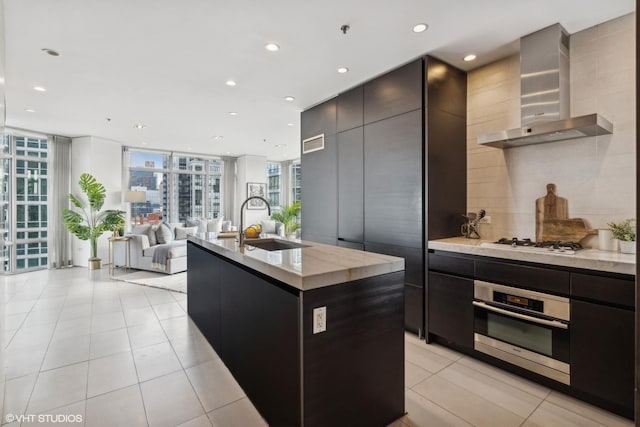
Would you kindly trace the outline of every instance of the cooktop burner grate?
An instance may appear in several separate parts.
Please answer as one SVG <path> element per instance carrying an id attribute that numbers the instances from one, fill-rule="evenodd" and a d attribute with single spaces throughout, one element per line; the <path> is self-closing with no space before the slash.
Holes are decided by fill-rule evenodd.
<path id="1" fill-rule="evenodd" d="M 515 248 L 528 249 L 540 251 L 547 251 L 560 253 L 571 254 L 583 249 L 582 245 L 577 242 L 556 240 L 554 241 L 549 241 L 535 242 L 528 238 L 520 239 L 515 237 L 513 238 L 501 238 L 494 243 L 504 245 L 508 245 Z"/>

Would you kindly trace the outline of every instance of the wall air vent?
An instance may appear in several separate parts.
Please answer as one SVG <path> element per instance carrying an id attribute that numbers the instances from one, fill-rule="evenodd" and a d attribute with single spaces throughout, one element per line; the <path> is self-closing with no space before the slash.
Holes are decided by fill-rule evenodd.
<path id="1" fill-rule="evenodd" d="M 302 143 L 302 153 L 305 154 L 316 151 L 324 149 L 324 134 L 320 134 L 303 140 Z"/>

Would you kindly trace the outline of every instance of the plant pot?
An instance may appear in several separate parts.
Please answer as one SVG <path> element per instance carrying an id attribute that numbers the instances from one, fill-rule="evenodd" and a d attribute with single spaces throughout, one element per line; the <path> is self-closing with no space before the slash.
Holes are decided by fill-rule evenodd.
<path id="1" fill-rule="evenodd" d="M 619 242 L 620 246 L 620 251 L 623 253 L 631 254 L 635 254 L 636 252 L 636 242 L 634 241 L 621 241 Z"/>
<path id="2" fill-rule="evenodd" d="M 88 261 L 88 266 L 89 270 L 97 270 L 101 269 L 101 259 L 99 258 L 90 258 Z"/>

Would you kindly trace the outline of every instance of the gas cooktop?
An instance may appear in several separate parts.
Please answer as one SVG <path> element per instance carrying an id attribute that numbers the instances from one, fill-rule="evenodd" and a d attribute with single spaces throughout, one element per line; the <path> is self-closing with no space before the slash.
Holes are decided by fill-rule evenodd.
<path id="1" fill-rule="evenodd" d="M 557 254 L 571 255 L 583 249 L 582 245 L 578 242 L 564 241 L 551 241 L 535 242 L 528 238 L 521 239 L 515 238 L 502 238 L 495 242 L 491 243 L 483 243 L 481 246 L 507 248 L 512 248 L 518 250 L 523 250 L 539 252 L 547 252 Z"/>

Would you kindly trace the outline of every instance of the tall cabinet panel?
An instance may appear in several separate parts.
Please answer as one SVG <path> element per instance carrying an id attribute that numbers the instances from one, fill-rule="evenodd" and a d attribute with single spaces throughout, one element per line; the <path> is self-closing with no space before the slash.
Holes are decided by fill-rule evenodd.
<path id="1" fill-rule="evenodd" d="M 340 132 L 358 127 L 363 125 L 363 87 L 362 85 L 340 94 L 337 98 L 337 131 Z"/>
<path id="2" fill-rule="evenodd" d="M 423 202 L 422 193 L 422 110 L 414 111 L 376 122 L 365 126 L 364 160 L 365 210 L 365 241 L 422 249 Z"/>
<path id="3" fill-rule="evenodd" d="M 324 149 L 302 155 L 302 210 L 301 215 L 303 224 L 302 231 L 302 239 L 335 245 L 337 244 L 337 184 L 338 180 L 337 165 L 336 120 L 336 99 L 334 98 L 303 112 L 301 116 L 301 135 L 303 140 L 324 133 Z"/>
<path id="4" fill-rule="evenodd" d="M 426 76 L 425 97 L 427 101 L 425 112 L 425 123 L 426 135 L 425 142 L 427 170 L 425 175 L 428 198 L 427 211 L 427 240 L 431 240 L 460 235 L 460 215 L 466 212 L 466 101 L 467 82 L 466 73 L 432 57 L 426 57 Z"/>
<path id="5" fill-rule="evenodd" d="M 363 130 L 361 126 L 337 134 L 338 160 L 338 238 L 340 242 L 362 243 L 364 239 L 364 205 L 363 168 Z"/>
<path id="6" fill-rule="evenodd" d="M 422 89 L 422 78 L 423 60 L 419 59 L 387 73 L 368 82 L 364 86 L 364 123 L 366 124 L 418 109 L 423 108 Z"/>

